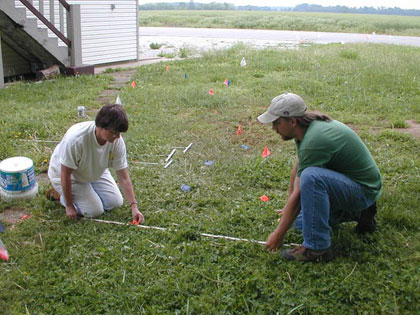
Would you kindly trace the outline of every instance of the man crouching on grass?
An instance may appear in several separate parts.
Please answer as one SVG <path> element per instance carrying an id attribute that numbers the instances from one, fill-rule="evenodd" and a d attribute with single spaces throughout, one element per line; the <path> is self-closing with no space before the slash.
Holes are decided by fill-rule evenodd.
<path id="1" fill-rule="evenodd" d="M 145 220 L 138 208 L 130 178 L 127 170 L 126 147 L 120 133 L 128 131 L 128 118 L 122 106 L 112 103 L 101 108 L 96 117 L 95 121 L 89 121 L 78 123 L 69 128 L 61 141 L 55 149 L 51 158 L 48 173 L 53 189 L 47 192 L 47 198 L 59 201 L 65 208 L 67 218 L 74 219 L 81 215 L 90 218 L 99 217 L 106 210 L 110 210 L 123 204 L 123 199 L 120 191 L 108 168 L 113 168 L 116 172 L 121 189 L 131 208 L 133 220 L 140 223 Z"/>
<path id="2" fill-rule="evenodd" d="M 330 240 L 330 232 L 331 226 L 344 221 L 357 221 L 356 231 L 362 233 L 374 231 L 376 226 L 375 216 L 376 212 L 376 201 L 381 194 L 382 180 L 379 170 L 373 158 L 365 145 L 354 131 L 345 125 L 332 119 L 326 115 L 307 112 L 305 101 L 298 95 L 291 93 L 287 93 L 278 96 L 273 99 L 266 112 L 259 116 L 258 120 L 263 124 L 272 123 L 273 130 L 279 134 L 284 141 L 294 139 L 297 147 L 297 157 L 291 174 L 288 200 L 284 208 L 278 211 L 281 216 L 280 222 L 274 232 L 270 234 L 266 243 L 267 250 L 274 251 L 283 244 L 284 236 L 294 221 L 297 229 L 303 231 L 303 244 L 296 248 L 284 250 L 281 255 L 287 260 L 310 261 L 328 261 L 333 258 Z"/>

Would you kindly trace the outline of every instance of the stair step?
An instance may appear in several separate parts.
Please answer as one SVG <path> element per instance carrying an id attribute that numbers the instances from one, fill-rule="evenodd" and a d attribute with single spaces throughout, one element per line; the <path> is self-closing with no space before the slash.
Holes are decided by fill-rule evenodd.
<path id="1" fill-rule="evenodd" d="M 0 8 L 5 7 L 3 8 L 6 13 L 7 10 L 8 15 L 17 23 L 19 24 L 23 24 L 26 19 L 26 8 L 15 8 L 12 12 L 8 12 L 7 8 L 9 4 L 9 6 L 10 8 L 11 0 L 1 0 L 0 4 Z"/>
<path id="2" fill-rule="evenodd" d="M 48 36 L 51 38 L 58 38 L 54 33 L 28 9 L 18 0 L 14 0 L 16 8 L 23 9 L 26 15 L 27 20 L 28 19 L 33 19 L 37 21 L 37 27 L 45 29 L 44 28 L 48 30 Z M 61 31 L 60 28 L 59 16 L 58 11 L 58 3 L 56 3 L 55 6 L 55 12 L 54 17 L 55 15 L 55 21 L 54 26 Z M 44 2 L 44 15 L 49 21 L 50 17 L 50 11 L 48 2 Z M 39 10 L 39 0 L 33 0 L 32 4 L 35 8 Z M 62 32 L 66 37 L 67 35 L 67 30 L 65 27 Z M 64 23 L 66 23 L 66 15 L 64 15 Z M 60 39 L 59 42 L 63 42 Z"/>

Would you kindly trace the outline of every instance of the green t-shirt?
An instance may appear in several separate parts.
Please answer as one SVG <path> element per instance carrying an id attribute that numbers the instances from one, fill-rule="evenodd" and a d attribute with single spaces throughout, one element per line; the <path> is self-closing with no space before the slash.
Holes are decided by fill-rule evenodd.
<path id="1" fill-rule="evenodd" d="M 381 195 L 382 180 L 380 172 L 372 156 L 366 146 L 355 132 L 347 126 L 340 122 L 334 120 L 329 122 L 316 120 L 311 123 L 306 131 L 302 141 L 296 141 L 299 161 L 298 178 L 304 169 L 308 167 L 313 166 L 330 169 L 343 174 L 362 185 L 367 198 L 372 199 L 376 199 Z"/>

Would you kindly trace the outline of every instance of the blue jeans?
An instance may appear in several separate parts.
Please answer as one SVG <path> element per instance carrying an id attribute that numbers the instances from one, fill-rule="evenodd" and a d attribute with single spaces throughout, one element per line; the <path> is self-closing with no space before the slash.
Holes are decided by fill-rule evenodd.
<path id="1" fill-rule="evenodd" d="M 361 211 L 372 205 L 376 201 L 367 199 L 361 185 L 342 174 L 328 169 L 316 167 L 308 167 L 302 173 L 300 179 L 301 210 L 296 220 L 296 228 L 302 231 L 304 240 L 303 245 L 307 248 L 316 250 L 320 250 L 329 248 L 331 244 L 330 239 L 330 231 L 332 226 L 345 221 L 352 221 L 356 220 L 360 217 Z"/>

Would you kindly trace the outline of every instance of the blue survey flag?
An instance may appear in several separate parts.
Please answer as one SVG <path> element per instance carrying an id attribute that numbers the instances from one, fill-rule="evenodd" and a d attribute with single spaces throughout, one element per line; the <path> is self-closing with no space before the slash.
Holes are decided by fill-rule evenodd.
<path id="1" fill-rule="evenodd" d="M 181 185 L 181 190 L 185 191 L 183 192 L 187 192 L 191 191 L 191 186 L 184 184 Z"/>

